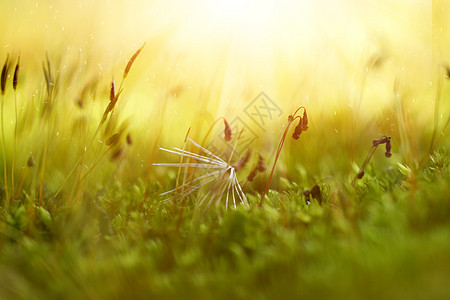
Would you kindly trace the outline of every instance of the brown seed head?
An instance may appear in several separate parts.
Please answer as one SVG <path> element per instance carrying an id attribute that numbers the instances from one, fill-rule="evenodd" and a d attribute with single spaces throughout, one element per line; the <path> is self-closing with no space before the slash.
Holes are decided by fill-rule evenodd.
<path id="1" fill-rule="evenodd" d="M 121 89 L 115 96 L 113 100 L 111 101 L 110 102 L 105 110 L 105 111 L 102 118 L 101 122 L 104 122 L 107 118 L 108 115 L 114 108 L 123 89 Z"/>
<path id="2" fill-rule="evenodd" d="M 247 181 L 253 181 L 256 176 L 257 176 L 258 172 L 263 172 L 265 171 L 267 167 L 265 163 L 265 159 L 258 153 L 258 161 L 247 177 Z"/>
<path id="3" fill-rule="evenodd" d="M 238 161 L 233 164 L 232 163 L 232 167 L 234 167 L 236 172 L 245 167 L 249 160 L 252 152 L 253 151 L 249 148 L 245 155 L 238 160 L 240 161 Z"/>
<path id="4" fill-rule="evenodd" d="M 2 95 L 6 94 L 5 93 L 7 77 L 8 77 L 8 69 L 9 55 L 8 55 L 4 64 L 2 71 L 0 80 L 1 90 Z"/>
<path id="5" fill-rule="evenodd" d="M 386 143 L 386 152 L 390 152 L 391 150 L 391 144 L 389 139 Z"/>
<path id="6" fill-rule="evenodd" d="M 112 153 L 111 157 L 111 161 L 119 160 L 122 155 L 123 151 L 124 150 L 120 147 L 118 148 Z"/>
<path id="7" fill-rule="evenodd" d="M 35 166 L 35 161 L 33 155 L 31 154 L 27 161 L 27 165 L 30 169 L 31 168 Z"/>
<path id="8" fill-rule="evenodd" d="M 389 139 L 386 143 L 386 149 L 385 156 L 388 158 L 392 156 L 391 149 L 391 144 Z"/>
<path id="9" fill-rule="evenodd" d="M 320 189 L 320 188 L 316 183 L 311 189 L 310 193 L 312 197 L 318 201 L 321 206 L 322 203 L 322 197 Z"/>
<path id="10" fill-rule="evenodd" d="M 292 136 L 293 139 L 298 140 L 303 130 L 303 121 L 301 117 L 300 118 L 298 125 L 295 127 L 294 132 Z"/>
<path id="11" fill-rule="evenodd" d="M 357 179 L 361 179 L 364 175 L 365 174 L 364 170 L 363 170 L 359 172 L 356 176 Z"/>
<path id="12" fill-rule="evenodd" d="M 225 141 L 229 142 L 230 141 L 232 140 L 232 131 L 228 123 L 224 117 L 223 121 L 224 119 L 225 130 L 224 128 Z"/>
<path id="13" fill-rule="evenodd" d="M 113 146 L 117 144 L 120 139 L 121 134 L 120 133 L 116 133 L 114 134 L 107 139 L 105 143 L 108 146 Z"/>
<path id="14" fill-rule="evenodd" d="M 259 158 L 257 163 L 256 168 L 259 172 L 265 172 L 267 168 L 265 161 L 265 159 L 259 154 L 258 153 Z"/>
<path id="15" fill-rule="evenodd" d="M 130 146 L 133 144 L 133 141 L 129 132 L 126 137 L 127 144 Z"/>
<path id="16" fill-rule="evenodd" d="M 123 75 L 123 79 L 125 79 L 127 76 L 130 70 L 132 65 L 137 57 L 140 53 L 145 45 L 145 42 L 133 55 L 130 59 L 127 64 Z"/>
<path id="17" fill-rule="evenodd" d="M 20 56 L 19 54 L 18 58 L 14 73 L 13 80 L 13 88 L 16 92 L 18 83 L 19 65 L 20 61 Z"/>
<path id="18" fill-rule="evenodd" d="M 302 121 L 303 127 L 303 131 L 306 131 L 308 128 L 308 118 L 307 113 L 305 108 L 302 119 L 303 123 Z"/>
<path id="19" fill-rule="evenodd" d="M 111 83 L 110 92 L 110 101 L 114 101 L 115 95 L 115 87 L 114 78 Z"/>
<path id="20" fill-rule="evenodd" d="M 253 181 L 256 176 L 258 172 L 257 168 L 255 168 L 257 167 L 253 168 L 247 177 L 247 181 L 249 181 L 249 182 Z"/>

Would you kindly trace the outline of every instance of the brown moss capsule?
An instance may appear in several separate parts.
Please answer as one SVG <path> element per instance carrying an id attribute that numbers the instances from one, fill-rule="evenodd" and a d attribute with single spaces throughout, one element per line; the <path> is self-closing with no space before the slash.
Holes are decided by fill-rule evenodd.
<path id="1" fill-rule="evenodd" d="M 267 165 L 266 167 L 265 160 L 259 153 L 258 155 L 258 161 L 247 177 L 247 181 L 253 181 L 256 176 L 257 176 L 258 172 L 262 172 L 266 171 Z"/>
<path id="2" fill-rule="evenodd" d="M 357 179 L 361 179 L 364 175 L 365 174 L 364 170 L 363 170 L 359 172 L 356 176 Z"/>
<path id="3" fill-rule="evenodd" d="M 309 206 L 311 197 L 314 199 L 316 199 L 321 206 L 322 202 L 322 198 L 320 188 L 316 183 L 311 189 L 311 190 L 308 189 L 303 192 L 303 194 L 305 197 L 305 201 L 308 206 Z"/>
<path id="4" fill-rule="evenodd" d="M 35 166 L 35 161 L 33 155 L 30 155 L 30 156 L 27 161 L 27 165 L 30 169 L 31 168 Z"/>
<path id="5" fill-rule="evenodd" d="M 320 205 L 322 204 L 322 197 L 320 189 L 320 188 L 316 183 L 311 189 L 310 193 L 313 198 L 317 200 Z"/>
<path id="6" fill-rule="evenodd" d="M 110 101 L 114 101 L 115 97 L 115 85 L 114 80 L 112 80 L 110 90 Z"/>
<path id="7" fill-rule="evenodd" d="M 1 92 L 3 96 L 5 93 L 6 87 L 6 83 L 8 75 L 7 76 L 8 70 L 8 66 L 9 56 L 8 56 L 4 64 L 1 75 L 0 83 L 1 87 Z"/>
<path id="8" fill-rule="evenodd" d="M 391 150 L 391 145 L 390 141 L 391 140 L 387 141 L 386 146 L 386 152 L 390 152 Z"/>
<path id="9" fill-rule="evenodd" d="M 225 138 L 223 139 L 228 142 L 232 140 L 232 131 L 227 121 L 226 120 L 225 118 L 224 120 L 223 118 L 225 127 L 224 132 Z"/>
<path id="10" fill-rule="evenodd" d="M 123 151 L 123 149 L 119 147 L 120 148 L 118 148 L 112 153 L 111 157 L 111 161 L 114 161 L 119 160 L 122 155 Z"/>
<path id="11" fill-rule="evenodd" d="M 249 181 L 249 182 L 253 181 L 256 176 L 258 172 L 257 168 L 255 168 L 257 167 L 253 168 L 247 177 L 247 181 Z"/>
<path id="12" fill-rule="evenodd" d="M 308 129 L 308 118 L 307 113 L 305 108 L 302 119 L 302 130 L 305 131 Z"/>
<path id="13" fill-rule="evenodd" d="M 113 135 L 108 138 L 105 143 L 108 146 L 113 146 L 117 144 L 120 139 L 120 133 L 117 133 Z"/>
<path id="14" fill-rule="evenodd" d="M 132 65 L 137 57 L 140 53 L 145 45 L 145 42 L 133 55 L 130 59 L 127 64 L 123 75 L 123 79 L 125 79 L 127 76 L 130 70 Z"/>
<path id="15" fill-rule="evenodd" d="M 19 66 L 20 60 L 20 56 L 19 54 L 18 59 L 15 69 L 13 77 L 13 89 L 16 90 L 17 90 L 18 80 Z"/>
<path id="16" fill-rule="evenodd" d="M 265 159 L 259 154 L 258 153 L 259 158 L 256 166 L 257 171 L 261 172 L 265 172 L 267 168 L 265 161 Z"/>
<path id="17" fill-rule="evenodd" d="M 252 152 L 251 149 L 249 149 L 244 156 L 239 159 L 239 161 L 238 161 L 233 164 L 232 163 L 232 167 L 234 167 L 236 172 L 240 170 L 245 167 L 250 158 Z"/>
<path id="18" fill-rule="evenodd" d="M 391 146 L 390 141 L 389 139 L 386 143 L 386 149 L 385 156 L 388 158 L 392 156 L 392 153 L 390 152 L 391 150 Z"/>
<path id="19" fill-rule="evenodd" d="M 129 146 L 131 146 L 133 143 L 133 141 L 129 132 L 126 137 L 126 141 Z"/>
<path id="20" fill-rule="evenodd" d="M 101 121 L 102 123 L 106 120 L 108 115 L 114 108 L 123 89 L 121 89 L 115 96 L 113 100 L 108 104 L 107 108 L 106 108 Z"/>
<path id="21" fill-rule="evenodd" d="M 297 126 L 295 127 L 294 132 L 292 136 L 293 139 L 298 140 L 301 133 L 302 133 L 303 129 L 303 122 L 301 117 L 300 116 L 300 120 Z"/>

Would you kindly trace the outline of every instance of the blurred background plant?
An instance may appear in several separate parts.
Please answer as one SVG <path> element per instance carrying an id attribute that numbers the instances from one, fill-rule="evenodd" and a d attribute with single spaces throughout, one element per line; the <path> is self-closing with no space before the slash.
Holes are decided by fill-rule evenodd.
<path id="1" fill-rule="evenodd" d="M 4 149 L 0 163 L 3 170 L 0 233 L 0 270 L 7 275 L 0 287 L 0 298 L 61 298 L 69 289 L 76 298 L 98 298 L 111 296 L 176 295 L 181 290 L 206 298 L 218 290 L 221 298 L 273 295 L 283 287 L 299 295 L 339 295 L 357 298 L 380 291 L 371 285 L 385 286 L 384 295 L 389 298 L 426 295 L 445 296 L 444 279 L 448 277 L 449 223 L 448 185 L 449 63 L 449 8 L 446 1 L 287 1 L 174 1 L 101 1 L 25 0 L 4 2 L 0 11 L 0 62 L 6 66 L 3 102 Z M 260 108 L 264 127 L 249 119 L 242 119 L 257 136 L 251 147 L 272 167 L 287 115 L 301 105 L 307 107 L 310 130 L 296 142 L 288 138 L 279 156 L 265 204 L 249 213 L 240 208 L 227 214 L 221 206 L 199 219 L 191 198 L 181 207 L 161 202 L 160 193 L 174 189 L 178 170 L 153 167 L 154 162 L 170 162 L 172 158 L 157 149 L 182 145 L 189 127 L 191 139 L 200 142 L 216 119 L 223 115 L 229 122 L 248 116 L 246 108 L 263 91 L 284 113 L 266 119 L 270 111 Z M 364 177 L 351 185 L 375 138 L 391 137 L 391 159 L 376 151 L 364 169 Z M 269 177 L 266 171 L 244 186 L 249 205 L 255 207 Z M 134 53 L 140 53 L 130 72 L 129 67 Z M 108 288 L 102 281 L 108 273 L 112 278 Z"/>

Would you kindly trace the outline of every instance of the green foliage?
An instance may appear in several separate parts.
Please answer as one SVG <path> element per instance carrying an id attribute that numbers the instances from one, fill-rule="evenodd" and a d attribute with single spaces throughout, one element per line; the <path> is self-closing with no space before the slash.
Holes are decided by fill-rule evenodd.
<path id="1" fill-rule="evenodd" d="M 85 299 L 155 298 L 162 299 L 185 298 L 215 299 L 246 298 L 298 298 L 303 297 L 359 299 L 443 299 L 450 296 L 446 281 L 450 274 L 450 204 L 448 200 L 450 178 L 445 154 L 435 153 L 429 163 L 415 175 L 417 180 L 406 187 L 405 167 L 389 168 L 377 172 L 370 167 L 365 177 L 353 188 L 347 182 L 344 186 L 322 185 L 323 201 L 322 206 L 313 198 L 308 206 L 301 187 L 294 183 L 287 184 L 287 192 L 270 191 L 265 205 L 249 212 L 242 207 L 226 211 L 224 207 L 216 207 L 200 213 L 194 204 L 185 205 L 180 222 L 180 208 L 160 201 L 161 185 L 139 182 L 125 186 L 117 182 L 106 186 L 95 195 L 86 196 L 83 201 L 72 206 L 47 209 L 30 201 L 13 205 L 9 211 L 2 210 L 0 268 L 3 274 L 0 289 L 0 298 L 31 299 L 54 298 Z M 249 195 L 250 202 L 254 207 L 260 198 Z"/>
<path id="2" fill-rule="evenodd" d="M 220 200 L 208 207 L 197 205 L 207 185 L 179 200 L 165 202 L 161 193 L 173 189 L 177 183 L 177 170 L 157 169 L 151 164 L 164 158 L 157 150 L 161 141 L 179 142 L 186 128 L 175 128 L 163 118 L 166 103 L 162 104 L 161 124 L 152 123 L 152 134 L 149 139 L 147 127 L 132 127 L 134 117 L 124 117 L 120 100 L 126 97 L 127 89 L 100 78 L 77 88 L 70 72 L 57 71 L 48 56 L 44 67 L 45 79 L 35 94 L 34 84 L 19 82 L 19 97 L 13 96 L 21 108 L 15 120 L 6 123 L 1 164 L 4 174 L 0 181 L 0 299 L 133 299 L 137 298 L 256 299 L 328 298 L 363 299 L 450 299 L 447 280 L 450 276 L 450 180 L 448 144 L 444 134 L 436 135 L 438 129 L 444 133 L 447 125 L 432 128 L 421 109 L 397 107 L 365 120 L 365 114 L 348 110 L 348 106 L 323 108 L 321 115 L 313 109 L 304 124 L 306 112 L 294 130 L 296 142 L 292 142 L 286 125 L 278 151 L 276 138 L 269 138 L 269 124 L 260 149 L 263 154 L 276 153 L 269 161 L 280 160 L 270 171 L 243 185 L 250 207 L 226 208 Z M 374 151 L 373 139 L 384 140 L 388 155 Z M 13 112 L 11 92 L 6 92 L 6 112 Z M 139 49 L 129 61 L 122 78 L 126 77 Z M 20 88 L 28 88 L 34 95 L 27 100 Z M 191 136 L 200 136 L 202 129 L 192 129 Z M 422 117 L 416 124 L 407 120 Z M 96 97 L 106 100 L 110 102 L 94 101 Z M 392 117 L 394 124 L 384 124 Z M 288 125 L 296 119 L 291 115 Z M 66 99 L 78 99 L 73 104 Z M 389 137 L 379 138 L 389 131 Z M 111 89 L 98 89 L 102 85 Z"/>

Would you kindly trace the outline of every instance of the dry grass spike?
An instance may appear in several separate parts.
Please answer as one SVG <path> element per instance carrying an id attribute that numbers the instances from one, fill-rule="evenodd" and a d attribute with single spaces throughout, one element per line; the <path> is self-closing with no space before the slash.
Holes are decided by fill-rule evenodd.
<path id="1" fill-rule="evenodd" d="M 125 70 L 123 74 L 123 79 L 125 79 L 127 77 L 130 70 L 135 60 L 140 53 L 144 47 L 146 43 L 144 43 L 134 54 L 130 59 L 127 64 Z"/>

